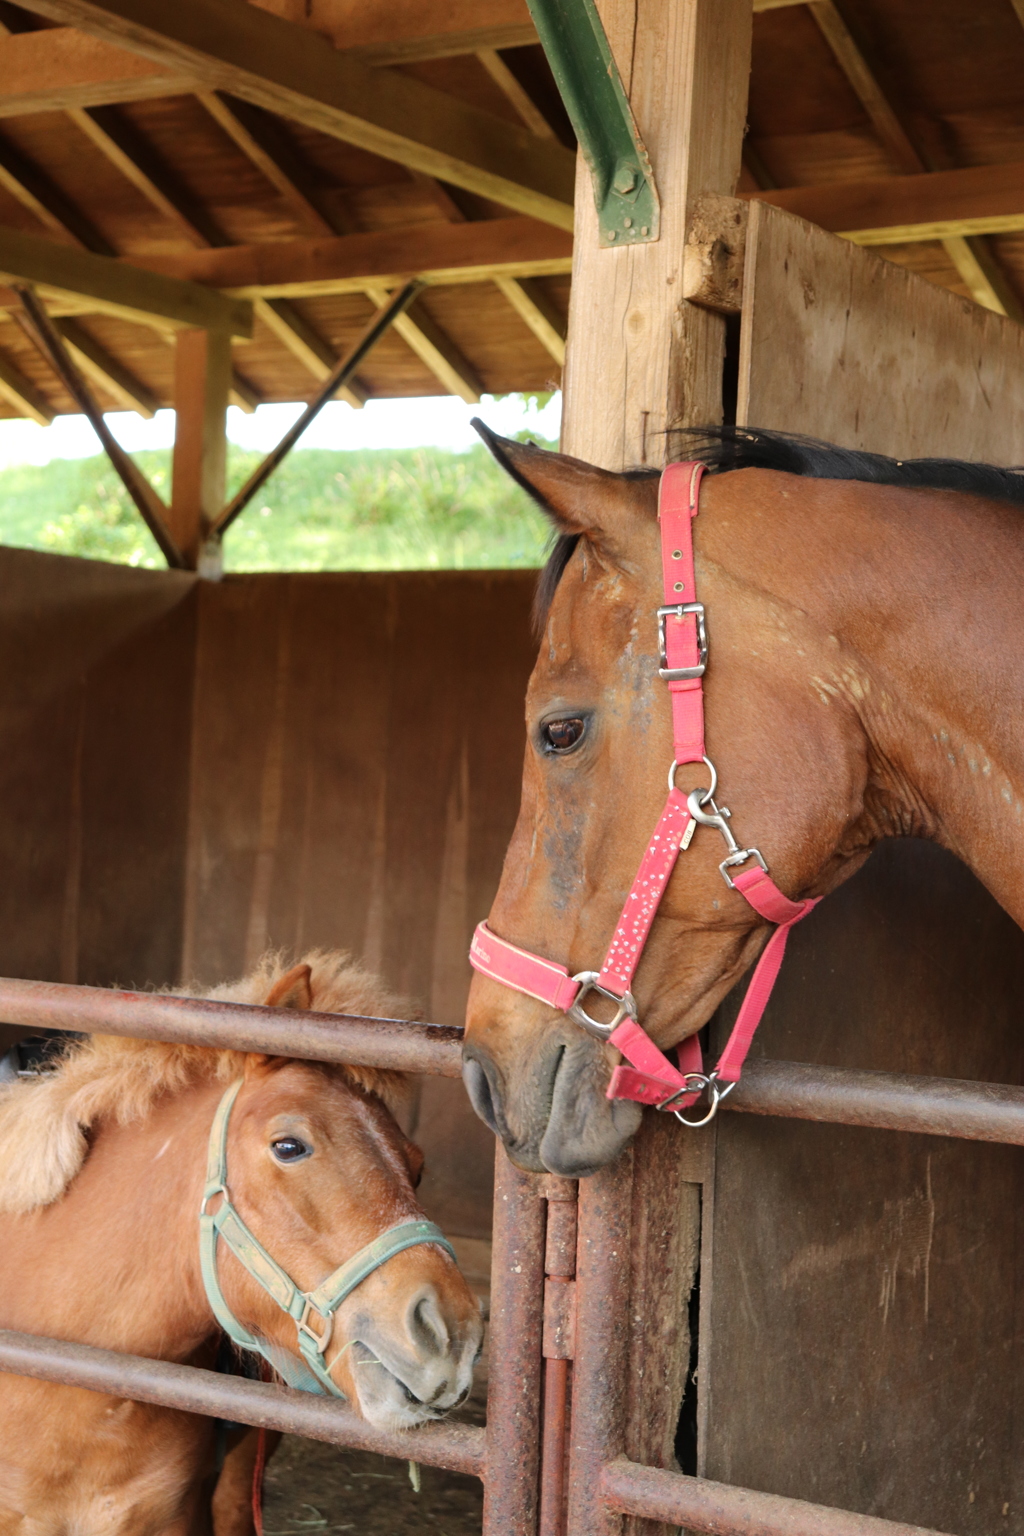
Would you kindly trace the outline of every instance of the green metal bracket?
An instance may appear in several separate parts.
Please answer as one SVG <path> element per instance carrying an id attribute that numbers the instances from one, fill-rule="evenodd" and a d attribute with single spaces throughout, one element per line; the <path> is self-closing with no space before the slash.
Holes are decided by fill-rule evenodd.
<path id="1" fill-rule="evenodd" d="M 593 0 L 526 0 L 583 153 L 591 172 L 599 223 L 599 244 L 607 247 L 658 240 L 660 230 L 660 204 L 648 154 L 641 139 L 597 10 Z"/>

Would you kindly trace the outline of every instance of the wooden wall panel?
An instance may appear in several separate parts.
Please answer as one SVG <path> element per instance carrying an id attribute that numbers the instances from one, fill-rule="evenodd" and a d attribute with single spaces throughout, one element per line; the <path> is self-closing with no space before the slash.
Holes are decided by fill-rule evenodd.
<path id="1" fill-rule="evenodd" d="M 745 273 L 737 419 L 742 425 L 797 431 L 844 445 L 902 457 L 947 455 L 1010 465 L 1024 463 L 1024 327 L 934 286 L 915 274 L 770 205 L 751 203 Z"/>
<path id="2" fill-rule="evenodd" d="M 470 976 L 466 956 L 472 927 L 490 904 L 518 805 L 523 743 L 522 700 L 535 651 L 528 624 L 533 573 L 447 572 L 236 577 L 201 590 L 184 973 L 208 983 L 241 973 L 270 945 L 296 952 L 313 945 L 349 948 L 439 1022 L 461 1023 Z M 483 1236 L 489 1228 L 492 1137 L 471 1113 L 459 1083 L 428 1080 L 423 1086 L 417 1135 L 428 1155 L 424 1195 L 433 1212 L 455 1232 Z"/>
<path id="3" fill-rule="evenodd" d="M 142 571 L 18 550 L 0 549 L 0 887 L 0 969 L 4 974 L 91 983 L 174 983 L 180 956 L 194 630 L 193 578 L 179 573 Z"/>
<path id="4" fill-rule="evenodd" d="M 1024 1534 L 1024 1420 L 1021 1413 L 1024 1165 L 1020 1149 L 726 1114 L 719 1125 L 704 1231 L 699 1389 L 702 1469 L 711 1477 L 967 1536 Z M 929 286 L 924 280 L 773 209 L 754 205 L 742 320 L 740 419 L 900 456 L 958 455 L 1010 463 L 1024 459 L 1024 332 Z M 1024 936 L 964 868 L 935 847 L 906 841 L 886 845 L 796 933 L 756 1048 L 773 1058 L 1020 1084 L 1024 1067 L 1019 1001 L 1024 977 Z M 730 1000 L 715 1027 L 724 1029 L 737 1000 Z"/>

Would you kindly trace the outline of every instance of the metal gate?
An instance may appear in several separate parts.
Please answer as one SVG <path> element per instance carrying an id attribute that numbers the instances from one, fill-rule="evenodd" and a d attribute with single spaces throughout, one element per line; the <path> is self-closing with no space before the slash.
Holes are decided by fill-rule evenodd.
<path id="1" fill-rule="evenodd" d="M 491 1371 L 486 1428 L 439 1423 L 400 1433 L 370 1427 L 345 1403 L 237 1377 L 0 1329 L 0 1370 L 282 1431 L 474 1475 L 484 1482 L 484 1536 L 620 1536 L 627 1515 L 721 1536 L 921 1536 L 924 1529 L 651 1467 L 626 1457 L 628 1331 L 648 1324 L 641 1298 L 629 1295 L 634 1213 L 658 1192 L 627 1152 L 614 1166 L 582 1182 L 521 1173 L 497 1149 L 491 1300 Z M 0 980 L 0 1017 L 18 1026 L 99 1032 L 456 1077 L 460 1074 L 460 1030 L 427 1024 L 282 1011 L 270 1008 L 19 980 Z M 753 1062 L 727 1106 L 732 1111 L 1024 1145 L 1024 1088 L 811 1066 L 788 1062 Z M 646 1339 L 649 1369 L 658 1371 L 659 1335 Z"/>

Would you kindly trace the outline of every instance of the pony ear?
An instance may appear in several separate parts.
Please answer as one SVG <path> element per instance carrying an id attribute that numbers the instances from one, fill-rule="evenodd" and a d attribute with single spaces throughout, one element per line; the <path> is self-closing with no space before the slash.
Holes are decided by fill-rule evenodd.
<path id="1" fill-rule="evenodd" d="M 272 987 L 265 1000 L 264 1006 L 292 1009 L 310 1010 L 312 1006 L 311 967 L 307 964 L 301 962 L 284 974 Z"/>
<path id="2" fill-rule="evenodd" d="M 418 1145 L 406 1139 L 405 1152 L 413 1188 L 418 1188 L 424 1171 L 425 1157 L 423 1152 Z"/>
<path id="3" fill-rule="evenodd" d="M 656 497 L 650 488 L 658 484 L 658 473 L 619 474 L 607 471 L 574 458 L 495 435 L 478 417 L 471 422 L 497 461 L 553 521 L 560 532 L 584 536 L 616 560 L 625 549 L 640 523 L 649 523 L 656 510 Z"/>

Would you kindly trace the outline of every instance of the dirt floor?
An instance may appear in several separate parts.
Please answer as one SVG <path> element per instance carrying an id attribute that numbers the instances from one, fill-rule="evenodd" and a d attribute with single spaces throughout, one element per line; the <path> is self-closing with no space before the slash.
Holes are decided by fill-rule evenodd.
<path id="1" fill-rule="evenodd" d="M 372 1536 L 479 1536 L 482 1513 L 482 1485 L 476 1479 L 427 1467 L 420 1468 L 421 1492 L 416 1495 L 409 1481 L 408 1464 L 367 1453 L 347 1451 L 322 1443 L 286 1436 L 267 1469 L 264 1486 L 264 1536 L 317 1536 L 346 1531 Z"/>
<path id="2" fill-rule="evenodd" d="M 362 1536 L 479 1536 L 482 1520 L 482 1486 L 477 1479 L 424 1466 L 420 1468 L 420 1493 L 413 1491 L 407 1463 L 368 1453 L 344 1450 L 324 1443 L 285 1436 L 267 1468 L 264 1483 L 264 1536 L 328 1536 L 336 1532 L 357 1532 Z M 490 1243 L 457 1237 L 453 1240 L 463 1272 L 486 1311 L 489 1297 Z M 486 1336 L 484 1354 L 475 1374 L 473 1391 L 465 1406 L 452 1416 L 458 1421 L 483 1425 L 485 1418 L 488 1355 Z"/>

